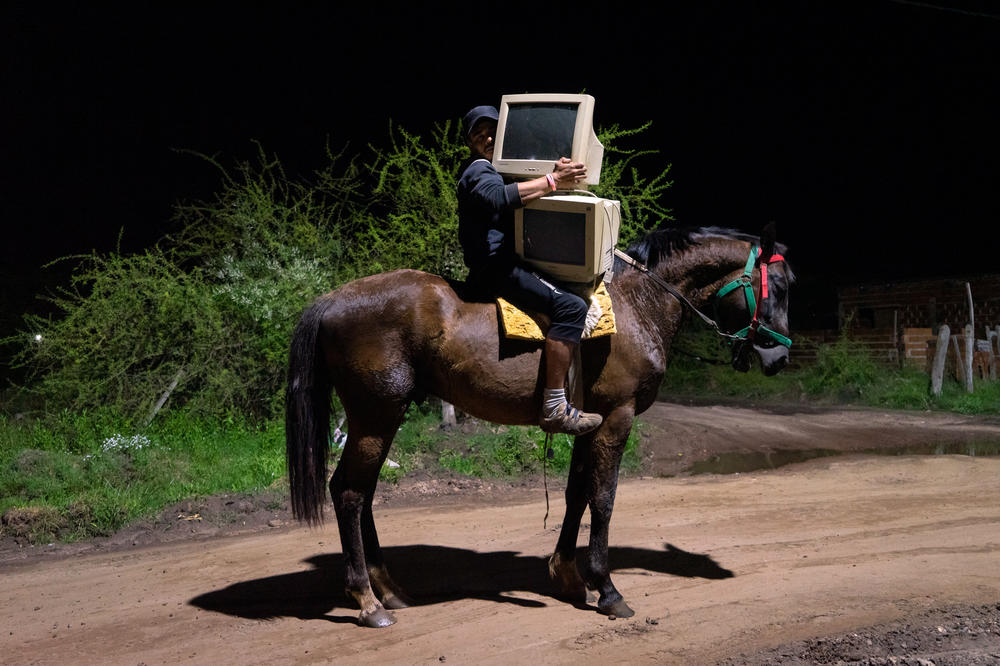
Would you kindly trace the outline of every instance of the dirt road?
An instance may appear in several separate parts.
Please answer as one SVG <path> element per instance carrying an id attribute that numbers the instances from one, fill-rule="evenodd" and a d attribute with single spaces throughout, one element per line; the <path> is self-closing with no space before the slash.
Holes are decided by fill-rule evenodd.
<path id="1" fill-rule="evenodd" d="M 356 611 L 342 594 L 340 548 L 334 523 L 318 531 L 292 525 L 252 534 L 58 558 L 36 558 L 0 565 L 0 660 L 5 664 L 61 663 L 144 664 L 165 663 L 608 663 L 705 664 L 736 658 L 732 663 L 762 663 L 763 650 L 814 637 L 833 636 L 958 605 L 962 608 L 1000 603 L 1000 459 L 947 455 L 886 457 L 830 457 L 764 472 L 625 480 L 619 490 L 611 536 L 616 584 L 636 611 L 635 618 L 614 620 L 554 599 L 546 579 L 546 559 L 554 545 L 562 509 L 561 495 L 554 492 L 548 528 L 543 530 L 544 494 L 533 486 L 501 503 L 487 495 L 447 495 L 409 505 L 386 502 L 375 509 L 390 568 L 422 605 L 397 612 L 398 624 L 381 631 L 356 627 Z M 1000 663 L 1000 635 L 987 628 L 963 639 L 977 663 Z M 687 414 L 686 428 L 713 432 L 720 415 L 704 407 L 701 427 L 690 409 L 669 405 L 674 421 Z M 956 630 L 942 624 L 938 641 Z M 781 415 L 758 416 L 759 425 Z"/>

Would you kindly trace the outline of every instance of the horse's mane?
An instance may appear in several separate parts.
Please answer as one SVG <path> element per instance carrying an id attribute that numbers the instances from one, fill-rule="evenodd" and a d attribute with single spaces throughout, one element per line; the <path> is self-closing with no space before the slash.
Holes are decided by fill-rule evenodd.
<path id="1" fill-rule="evenodd" d="M 709 227 L 661 227 L 648 233 L 644 237 L 630 245 L 626 251 L 628 255 L 652 269 L 670 257 L 710 238 L 721 238 L 746 241 L 755 244 L 759 243 L 759 236 L 742 232 L 734 229 L 711 226 Z M 783 244 L 777 243 L 774 250 L 782 254 L 788 250 Z"/>

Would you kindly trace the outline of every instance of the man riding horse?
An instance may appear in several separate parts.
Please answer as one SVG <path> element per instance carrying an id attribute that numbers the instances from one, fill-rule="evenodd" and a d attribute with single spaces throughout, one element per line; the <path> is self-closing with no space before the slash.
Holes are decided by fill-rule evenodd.
<path id="1" fill-rule="evenodd" d="M 551 320 L 544 346 L 545 388 L 540 420 L 540 427 L 547 432 L 581 435 L 596 429 L 602 422 L 602 415 L 580 411 L 569 404 L 566 394 L 566 378 L 575 348 L 580 342 L 589 306 L 584 299 L 555 285 L 520 262 L 513 248 L 513 211 L 551 191 L 572 187 L 586 177 L 586 166 L 564 157 L 555 163 L 553 172 L 536 179 L 507 183 L 491 164 L 499 112 L 493 106 L 476 106 L 463 117 L 463 130 L 472 154 L 463 165 L 457 188 L 460 239 L 465 263 L 469 270 L 468 283 L 478 297 L 502 297 L 519 308 L 546 314 Z"/>

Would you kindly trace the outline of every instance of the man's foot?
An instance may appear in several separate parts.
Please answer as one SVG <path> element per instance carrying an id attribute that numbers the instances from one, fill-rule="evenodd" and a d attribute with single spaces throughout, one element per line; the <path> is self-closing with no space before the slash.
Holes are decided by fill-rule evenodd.
<path id="1" fill-rule="evenodd" d="M 567 401 L 562 408 L 552 417 L 543 416 L 540 423 L 541 429 L 548 433 L 556 433 L 572 435 L 580 435 L 588 433 L 600 426 L 603 421 L 603 417 L 595 413 L 588 413 L 572 407 Z"/>

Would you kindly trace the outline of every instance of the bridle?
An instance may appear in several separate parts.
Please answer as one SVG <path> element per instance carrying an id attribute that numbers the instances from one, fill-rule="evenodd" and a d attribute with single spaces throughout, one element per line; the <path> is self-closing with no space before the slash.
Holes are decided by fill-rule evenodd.
<path id="1" fill-rule="evenodd" d="M 743 274 L 720 289 L 715 298 L 716 314 L 721 299 L 738 288 L 743 288 L 748 309 L 751 314 L 751 320 L 748 326 L 733 334 L 734 338 L 740 340 L 754 341 L 759 334 L 769 338 L 779 345 L 790 348 L 792 341 L 787 337 L 780 334 L 761 324 L 758 318 L 758 303 L 753 290 L 751 277 L 754 266 L 759 263 L 761 271 L 761 285 L 760 302 L 763 303 L 768 297 L 769 293 L 768 289 L 767 270 L 768 265 L 779 262 L 784 262 L 784 257 L 779 254 L 773 254 L 766 260 L 759 260 L 762 252 L 761 247 L 754 246 L 751 251 Z"/>
<path id="2" fill-rule="evenodd" d="M 718 306 L 722 298 L 738 288 L 743 288 L 751 319 L 748 326 L 733 334 L 724 332 L 716 321 L 702 312 L 674 287 L 654 273 L 646 266 L 620 250 L 614 249 L 615 256 L 647 276 L 686 306 L 721 337 L 727 339 L 731 344 L 735 342 L 753 342 L 758 335 L 770 338 L 779 345 L 789 348 L 792 343 L 791 339 L 776 332 L 761 324 L 758 317 L 758 301 L 754 293 L 752 283 L 752 272 L 761 254 L 761 247 L 753 246 L 742 275 L 721 288 L 716 294 L 715 303 L 716 316 L 718 317 Z M 760 302 L 763 303 L 768 298 L 767 265 L 784 261 L 783 255 L 773 253 L 767 261 L 760 261 L 761 275 L 761 287 Z"/>

